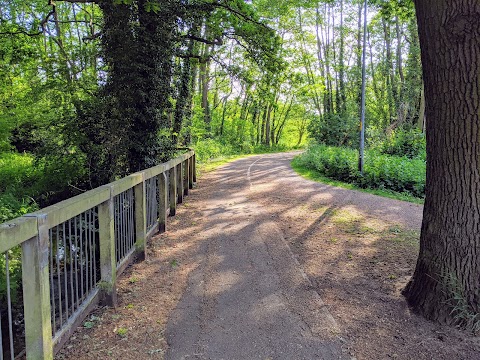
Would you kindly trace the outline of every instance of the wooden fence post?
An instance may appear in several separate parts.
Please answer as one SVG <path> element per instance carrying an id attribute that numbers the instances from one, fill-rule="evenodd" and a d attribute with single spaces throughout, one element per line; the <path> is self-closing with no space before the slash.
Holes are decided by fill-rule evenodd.
<path id="1" fill-rule="evenodd" d="M 197 182 L 196 171 L 196 154 L 193 154 L 192 159 L 193 157 L 193 170 L 192 168 L 193 176 L 193 182 L 195 183 Z"/>
<path id="2" fill-rule="evenodd" d="M 189 189 L 193 189 L 193 174 L 194 162 L 194 158 L 192 155 L 189 159 L 189 169 L 188 167 L 189 175 Z"/>
<path id="3" fill-rule="evenodd" d="M 190 175 L 189 166 L 190 160 L 188 157 L 183 163 L 184 173 L 184 180 L 183 184 L 184 194 L 186 196 L 188 196 L 189 192 L 189 173 Z"/>
<path id="4" fill-rule="evenodd" d="M 183 178 L 182 180 L 183 175 L 182 166 L 182 162 L 180 162 L 177 166 L 176 164 L 177 172 L 177 179 L 176 177 L 177 185 L 177 204 L 181 204 L 183 201 L 183 191 L 184 193 L 183 186 Z"/>
<path id="5" fill-rule="evenodd" d="M 49 244 L 50 242 L 48 226 L 46 220 L 46 215 L 35 216 L 37 220 L 38 236 L 22 243 L 22 275 L 24 310 L 26 348 L 27 360 L 48 360 L 53 359 L 53 349 L 51 319 L 50 288 L 49 271 Z"/>
<path id="6" fill-rule="evenodd" d="M 178 167 L 174 166 L 169 170 L 170 181 L 169 182 L 169 188 L 170 212 L 170 216 L 175 216 L 176 212 L 177 190 L 177 168 Z"/>
<path id="7" fill-rule="evenodd" d="M 100 253 L 101 288 L 103 301 L 106 305 L 114 307 L 117 305 L 116 280 L 116 253 L 115 244 L 114 221 L 114 203 L 112 195 L 111 195 L 110 199 L 98 206 L 99 235 Z M 110 187 L 110 194 L 112 194 L 112 190 Z"/>
<path id="8" fill-rule="evenodd" d="M 158 176 L 158 191 L 159 201 L 158 205 L 159 221 L 158 230 L 162 233 L 166 231 L 167 206 L 167 176 L 165 171 Z"/>
<path id="9" fill-rule="evenodd" d="M 146 235 L 147 231 L 146 218 L 146 201 L 145 182 L 143 178 L 143 181 L 134 187 L 135 207 L 135 215 L 136 245 L 136 249 L 141 260 L 145 259 L 146 251 Z"/>

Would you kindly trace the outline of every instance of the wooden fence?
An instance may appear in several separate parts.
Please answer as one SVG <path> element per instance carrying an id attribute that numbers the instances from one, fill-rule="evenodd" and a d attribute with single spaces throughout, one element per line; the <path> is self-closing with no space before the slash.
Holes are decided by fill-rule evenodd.
<path id="1" fill-rule="evenodd" d="M 177 204 L 181 203 L 196 180 L 195 152 L 189 151 L 181 156 L 162 164 L 126 177 L 51 206 L 0 225 L 0 252 L 4 266 L 6 286 L 2 298 L 6 303 L 2 308 L 0 323 L 0 358 L 15 358 L 23 353 L 30 359 L 52 359 L 55 350 L 59 349 L 90 311 L 100 302 L 110 305 L 116 304 L 116 279 L 135 256 L 145 257 L 145 241 L 155 233 L 165 231 L 167 215 L 174 216 Z M 17 290 L 14 279 L 15 257 L 21 278 L 22 288 Z M 19 333 L 25 334 L 24 341 L 19 341 Z M 17 316 L 18 309 L 23 312 L 23 316 Z M 18 259 L 21 251 L 21 265 Z M 21 331 L 17 330 L 18 325 L 22 327 Z"/>

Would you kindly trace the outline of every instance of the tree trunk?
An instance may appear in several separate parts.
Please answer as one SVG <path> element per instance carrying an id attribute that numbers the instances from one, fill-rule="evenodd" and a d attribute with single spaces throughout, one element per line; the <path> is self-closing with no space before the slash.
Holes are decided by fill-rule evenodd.
<path id="1" fill-rule="evenodd" d="M 210 133 L 211 127 L 211 121 L 210 106 L 208 97 L 209 91 L 209 86 L 210 56 L 211 45 L 205 43 L 202 55 L 202 61 L 200 65 L 200 75 L 201 97 L 201 106 L 204 112 L 204 118 L 205 126 L 207 133 Z M 209 34 L 208 24 L 206 24 L 204 37 L 208 40 Z"/>
<path id="2" fill-rule="evenodd" d="M 437 0 L 434 7 L 429 0 L 416 0 L 416 5 L 425 87 L 427 142 L 427 169 L 426 196 L 420 243 L 420 252 L 415 272 L 404 293 L 410 305 L 427 318 L 445 323 L 468 325 L 469 316 L 477 316 L 476 322 L 480 311 L 480 104 L 480 6 L 477 0 Z"/>
<path id="3" fill-rule="evenodd" d="M 271 131 L 270 133 L 271 121 L 271 117 L 272 105 L 268 105 L 268 109 L 266 118 L 265 129 L 265 144 L 266 146 L 270 146 L 270 139 Z"/>
<path id="4" fill-rule="evenodd" d="M 344 45 L 345 33 L 343 17 L 343 0 L 341 0 L 340 3 L 340 38 L 339 61 L 339 97 L 338 112 L 342 114 L 346 113 L 346 104 L 345 83 L 345 75 L 344 52 Z"/>
<path id="5" fill-rule="evenodd" d="M 388 125 L 392 122 L 392 118 L 396 111 L 395 106 L 396 102 L 395 79 L 393 67 L 393 63 L 391 46 L 391 42 L 390 25 L 384 17 L 382 17 L 382 22 L 384 34 L 385 47 L 386 53 L 386 63 L 385 76 L 387 88 L 387 94 L 389 113 Z"/>
<path id="6" fill-rule="evenodd" d="M 417 125 L 419 130 L 420 129 L 423 132 L 425 132 L 425 101 L 424 86 L 422 83 L 422 86 L 420 96 L 420 105 L 418 119 Z"/>

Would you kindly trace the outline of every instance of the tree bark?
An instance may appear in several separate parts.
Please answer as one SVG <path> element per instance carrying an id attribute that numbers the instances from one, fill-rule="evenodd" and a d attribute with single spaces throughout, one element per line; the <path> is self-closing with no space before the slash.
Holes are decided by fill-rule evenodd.
<path id="1" fill-rule="evenodd" d="M 429 0 L 415 0 L 416 5 L 425 87 L 427 142 L 427 170 L 426 195 L 420 243 L 420 252 L 415 272 L 404 293 L 410 305 L 426 317 L 443 323 L 468 325 L 468 316 L 480 314 L 480 106 L 480 3 L 476 0 L 437 0 L 434 5 Z"/>

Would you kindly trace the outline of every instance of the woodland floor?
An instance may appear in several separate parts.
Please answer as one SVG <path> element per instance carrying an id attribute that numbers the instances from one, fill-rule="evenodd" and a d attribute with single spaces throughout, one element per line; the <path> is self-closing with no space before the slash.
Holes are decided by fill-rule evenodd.
<path id="1" fill-rule="evenodd" d="M 167 232 L 150 239 L 147 261 L 132 265 L 118 281 L 119 304 L 116 309 L 98 308 L 57 355 L 57 359 L 337 359 L 480 359 L 480 338 L 453 328 L 433 324 L 411 313 L 400 293 L 415 268 L 422 206 L 355 191 L 342 189 L 306 180 L 296 175 L 289 165 L 294 153 L 255 156 L 235 161 L 201 177 L 196 187 L 179 207 L 176 216 L 168 219 Z"/>

